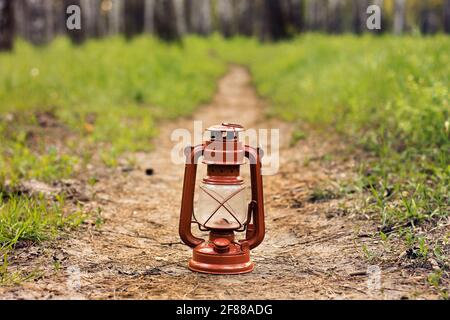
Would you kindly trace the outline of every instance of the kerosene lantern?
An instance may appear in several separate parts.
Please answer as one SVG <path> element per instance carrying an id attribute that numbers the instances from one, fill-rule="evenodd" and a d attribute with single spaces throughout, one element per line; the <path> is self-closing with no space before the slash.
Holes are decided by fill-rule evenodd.
<path id="1" fill-rule="evenodd" d="M 185 151 L 186 160 L 179 228 L 180 237 L 185 244 L 193 248 L 193 256 L 188 265 L 192 271 L 214 274 L 237 274 L 251 272 L 255 266 L 250 259 L 250 250 L 256 247 L 263 241 L 265 230 L 260 150 L 243 144 L 239 139 L 239 133 L 244 130 L 242 126 L 235 124 L 224 123 L 206 129 L 210 134 L 210 140 L 194 147 L 187 147 Z M 199 195 L 197 204 L 194 211 L 194 195 L 198 160 L 202 157 L 202 161 L 207 167 L 207 173 L 199 187 Z M 250 166 L 251 186 L 251 201 L 247 203 L 243 178 L 240 175 L 240 166 L 245 164 L 247 158 Z M 191 224 L 197 225 L 201 231 L 208 231 L 210 237 L 206 240 L 192 235 Z M 240 232 L 245 232 L 245 238 L 238 241 L 235 235 Z"/>

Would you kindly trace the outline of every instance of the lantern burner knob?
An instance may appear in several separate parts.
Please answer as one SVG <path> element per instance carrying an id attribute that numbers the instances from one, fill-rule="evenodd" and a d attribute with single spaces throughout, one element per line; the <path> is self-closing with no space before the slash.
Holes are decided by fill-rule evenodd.
<path id="1" fill-rule="evenodd" d="M 213 240 L 214 250 L 219 253 L 225 253 L 229 251 L 230 249 L 230 244 L 231 244 L 230 240 L 229 240 L 225 238 L 218 238 Z"/>

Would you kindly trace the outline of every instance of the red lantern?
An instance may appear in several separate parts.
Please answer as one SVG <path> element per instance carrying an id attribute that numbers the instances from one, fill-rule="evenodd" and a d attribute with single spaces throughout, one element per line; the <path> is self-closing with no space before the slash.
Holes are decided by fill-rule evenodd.
<path id="1" fill-rule="evenodd" d="M 189 262 L 189 268 L 194 271 L 215 274 L 237 274 L 251 272 L 255 266 L 250 259 L 250 250 L 256 247 L 263 241 L 265 232 L 260 150 L 243 144 L 239 140 L 239 133 L 244 130 L 242 126 L 234 124 L 223 123 L 222 125 L 214 126 L 207 129 L 210 133 L 210 140 L 200 145 L 186 148 L 186 161 L 179 229 L 180 237 L 185 244 L 193 248 L 193 257 Z M 203 156 L 203 163 L 207 165 L 207 174 L 204 178 L 199 188 L 200 193 L 195 213 L 194 210 L 194 194 L 198 159 Z M 244 181 L 240 174 L 240 166 L 245 164 L 245 158 L 249 159 L 251 179 L 251 201 L 246 204 Z M 201 231 L 209 231 L 209 239 L 205 240 L 194 236 L 191 230 L 191 224 L 197 224 Z M 235 240 L 235 232 L 245 232 L 245 240 Z"/>

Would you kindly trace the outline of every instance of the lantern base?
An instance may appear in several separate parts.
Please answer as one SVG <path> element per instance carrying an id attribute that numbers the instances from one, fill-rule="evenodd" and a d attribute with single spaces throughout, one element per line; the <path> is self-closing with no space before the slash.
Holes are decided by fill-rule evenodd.
<path id="1" fill-rule="evenodd" d="M 214 242 L 208 241 L 197 246 L 193 251 L 193 257 L 189 262 L 188 266 L 190 270 L 197 272 L 211 274 L 241 274 L 250 272 L 254 269 L 254 265 L 250 258 L 250 252 L 248 248 L 239 244 L 229 242 L 222 247 L 218 247 L 218 238 Z M 222 238 L 219 240 L 226 240 Z"/>

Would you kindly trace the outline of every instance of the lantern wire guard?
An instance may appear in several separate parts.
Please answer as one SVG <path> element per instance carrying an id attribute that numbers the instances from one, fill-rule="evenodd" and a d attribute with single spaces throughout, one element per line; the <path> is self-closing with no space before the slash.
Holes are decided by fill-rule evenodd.
<path id="1" fill-rule="evenodd" d="M 255 266 L 250 259 L 250 250 L 256 247 L 263 241 L 265 232 L 260 150 L 243 144 L 239 140 L 239 132 L 244 130 L 242 126 L 235 124 L 223 123 L 206 129 L 212 134 L 210 140 L 194 147 L 187 147 L 185 151 L 186 160 L 179 228 L 180 237 L 185 244 L 193 248 L 193 256 L 188 265 L 191 270 L 199 272 L 217 274 L 235 274 L 251 272 Z M 209 201 L 209 206 L 203 208 L 203 212 L 194 212 L 194 198 L 197 164 L 200 157 L 204 157 L 202 162 L 207 165 L 207 174 L 199 188 L 205 201 Z M 243 195 L 245 189 L 240 172 L 240 166 L 245 164 L 245 158 L 249 159 L 251 180 L 251 201 L 245 206 Z M 191 224 L 196 224 L 201 231 L 209 231 L 209 239 L 196 238 L 192 233 Z M 245 232 L 245 239 L 237 241 L 235 237 L 235 232 Z"/>
<path id="2" fill-rule="evenodd" d="M 248 223 L 248 219 L 245 224 L 242 224 L 236 216 L 236 214 L 233 209 L 227 203 L 228 199 L 229 200 L 245 189 L 246 188 L 242 187 L 231 194 L 224 198 L 217 193 L 212 191 L 208 191 L 204 186 L 200 186 L 200 189 L 208 195 L 219 204 L 213 211 L 211 215 L 203 224 L 206 228 L 203 228 L 201 222 L 200 224 L 196 218 L 193 210 L 193 215 L 194 221 L 191 223 L 196 223 L 201 231 L 209 231 L 207 224 L 219 210 L 222 206 L 233 218 L 239 225 L 239 229 L 234 230 L 237 231 L 245 231 L 246 225 Z"/>

